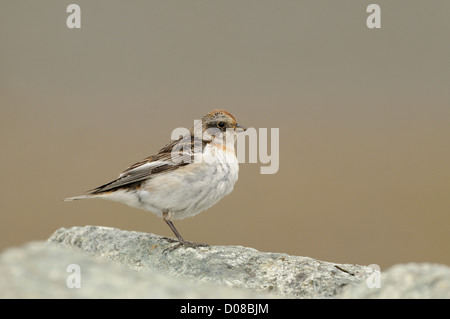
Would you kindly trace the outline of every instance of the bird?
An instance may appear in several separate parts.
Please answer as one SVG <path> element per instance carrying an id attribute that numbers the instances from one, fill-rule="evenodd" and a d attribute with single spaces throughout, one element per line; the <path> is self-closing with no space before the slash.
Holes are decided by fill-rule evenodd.
<path id="1" fill-rule="evenodd" d="M 173 220 L 179 220 L 197 215 L 211 207 L 227 195 L 231 193 L 238 178 L 239 166 L 235 151 L 234 144 L 239 133 L 243 132 L 247 129 L 237 122 L 235 117 L 227 111 L 222 109 L 215 109 L 206 114 L 201 121 L 194 121 L 194 125 L 189 131 L 168 143 L 156 153 L 128 167 L 119 175 L 117 179 L 88 191 L 84 195 L 66 198 L 65 201 L 69 201 L 85 199 L 104 199 L 118 202 L 153 213 L 164 220 L 178 240 L 168 239 L 176 243 L 170 250 L 176 249 L 182 246 L 195 248 L 209 245 L 186 241 L 174 226 Z"/>

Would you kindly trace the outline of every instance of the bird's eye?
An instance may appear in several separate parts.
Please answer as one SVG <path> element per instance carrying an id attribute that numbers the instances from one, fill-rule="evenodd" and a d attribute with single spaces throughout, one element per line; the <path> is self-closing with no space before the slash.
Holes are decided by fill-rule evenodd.
<path id="1" fill-rule="evenodd" d="M 221 128 L 225 127 L 225 122 L 220 122 L 216 125 L 219 125 L 217 126 Z"/>

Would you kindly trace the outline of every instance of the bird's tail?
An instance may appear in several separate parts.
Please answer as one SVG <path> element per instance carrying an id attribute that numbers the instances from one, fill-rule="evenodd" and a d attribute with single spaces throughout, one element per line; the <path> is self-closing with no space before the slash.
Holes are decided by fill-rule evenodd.
<path id="1" fill-rule="evenodd" d="M 66 198 L 65 197 L 64 201 L 71 201 L 85 199 L 89 199 L 95 197 L 92 195 L 80 195 L 82 196 L 78 196 Z"/>

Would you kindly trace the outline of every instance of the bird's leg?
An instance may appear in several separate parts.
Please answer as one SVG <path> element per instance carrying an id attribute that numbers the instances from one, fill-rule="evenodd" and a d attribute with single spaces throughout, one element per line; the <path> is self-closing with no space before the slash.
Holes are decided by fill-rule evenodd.
<path id="1" fill-rule="evenodd" d="M 181 246 L 192 247 L 192 248 L 201 247 L 208 247 L 208 245 L 204 244 L 191 242 L 184 240 L 180 234 L 175 227 L 172 221 L 172 216 L 170 212 L 164 210 L 163 214 L 163 218 L 165 222 L 166 222 L 173 232 L 174 233 L 178 240 L 178 244 L 170 248 L 168 248 L 169 251 L 173 251 Z M 172 242 L 173 240 L 168 239 Z"/>

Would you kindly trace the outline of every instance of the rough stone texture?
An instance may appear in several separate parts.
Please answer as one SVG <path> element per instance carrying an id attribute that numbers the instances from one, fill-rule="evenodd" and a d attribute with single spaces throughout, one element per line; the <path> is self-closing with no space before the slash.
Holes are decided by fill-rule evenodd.
<path id="1" fill-rule="evenodd" d="M 210 285 L 200 285 L 192 281 L 183 279 L 174 279 L 160 273 L 154 269 L 149 268 L 144 272 L 133 271 L 127 267 L 108 262 L 104 260 L 86 255 L 73 249 L 57 247 L 44 242 L 32 242 L 22 247 L 9 249 L 0 254 L 0 298 L 228 298 L 263 298 L 268 296 L 248 291 Z M 67 281 L 73 282 L 73 272 L 67 272 L 67 266 L 76 263 L 80 268 L 80 288 L 68 288 Z"/>
<path id="2" fill-rule="evenodd" d="M 358 284 L 346 287 L 343 292 L 339 297 L 342 298 L 394 298 L 399 299 L 423 298 L 421 299 L 430 298 L 434 299 L 441 298 L 450 299 L 450 267 L 443 265 L 426 263 L 422 264 L 411 263 L 396 265 L 381 273 L 380 289 L 376 288 L 369 289 L 365 281 Z"/>
<path id="3" fill-rule="evenodd" d="M 166 250 L 174 245 L 165 238 L 157 235 L 126 231 L 105 227 L 85 226 L 58 230 L 45 242 L 33 242 L 21 247 L 8 249 L 0 254 L 0 298 L 227 298 L 273 298 L 277 297 L 314 298 L 450 298 L 450 267 L 436 264 L 400 264 L 381 272 L 381 288 L 369 288 L 368 282 L 374 284 L 379 273 L 366 266 L 329 263 L 306 257 L 300 257 L 277 253 L 264 253 L 251 248 L 236 246 L 216 246 L 200 248 L 180 248 L 171 252 Z M 68 288 L 66 282 L 73 274 L 67 271 L 67 265 L 77 264 L 81 270 L 81 288 Z"/>
<path id="4" fill-rule="evenodd" d="M 341 291 L 343 287 L 351 283 L 356 283 L 374 273 L 371 268 L 364 266 L 325 262 L 306 257 L 300 257 L 279 253 L 268 253 L 260 252 L 254 249 L 238 246 L 216 246 L 197 248 L 182 248 L 172 251 L 164 250 L 174 245 L 167 238 L 151 234 L 120 230 L 112 228 L 92 226 L 67 228 L 62 228 L 58 230 L 49 238 L 49 242 L 65 247 L 75 247 L 89 255 L 98 256 L 139 271 L 152 271 L 156 269 L 172 278 L 190 278 L 199 283 L 211 283 L 234 287 L 274 293 L 285 297 L 304 298 L 319 298 L 334 297 Z"/>

